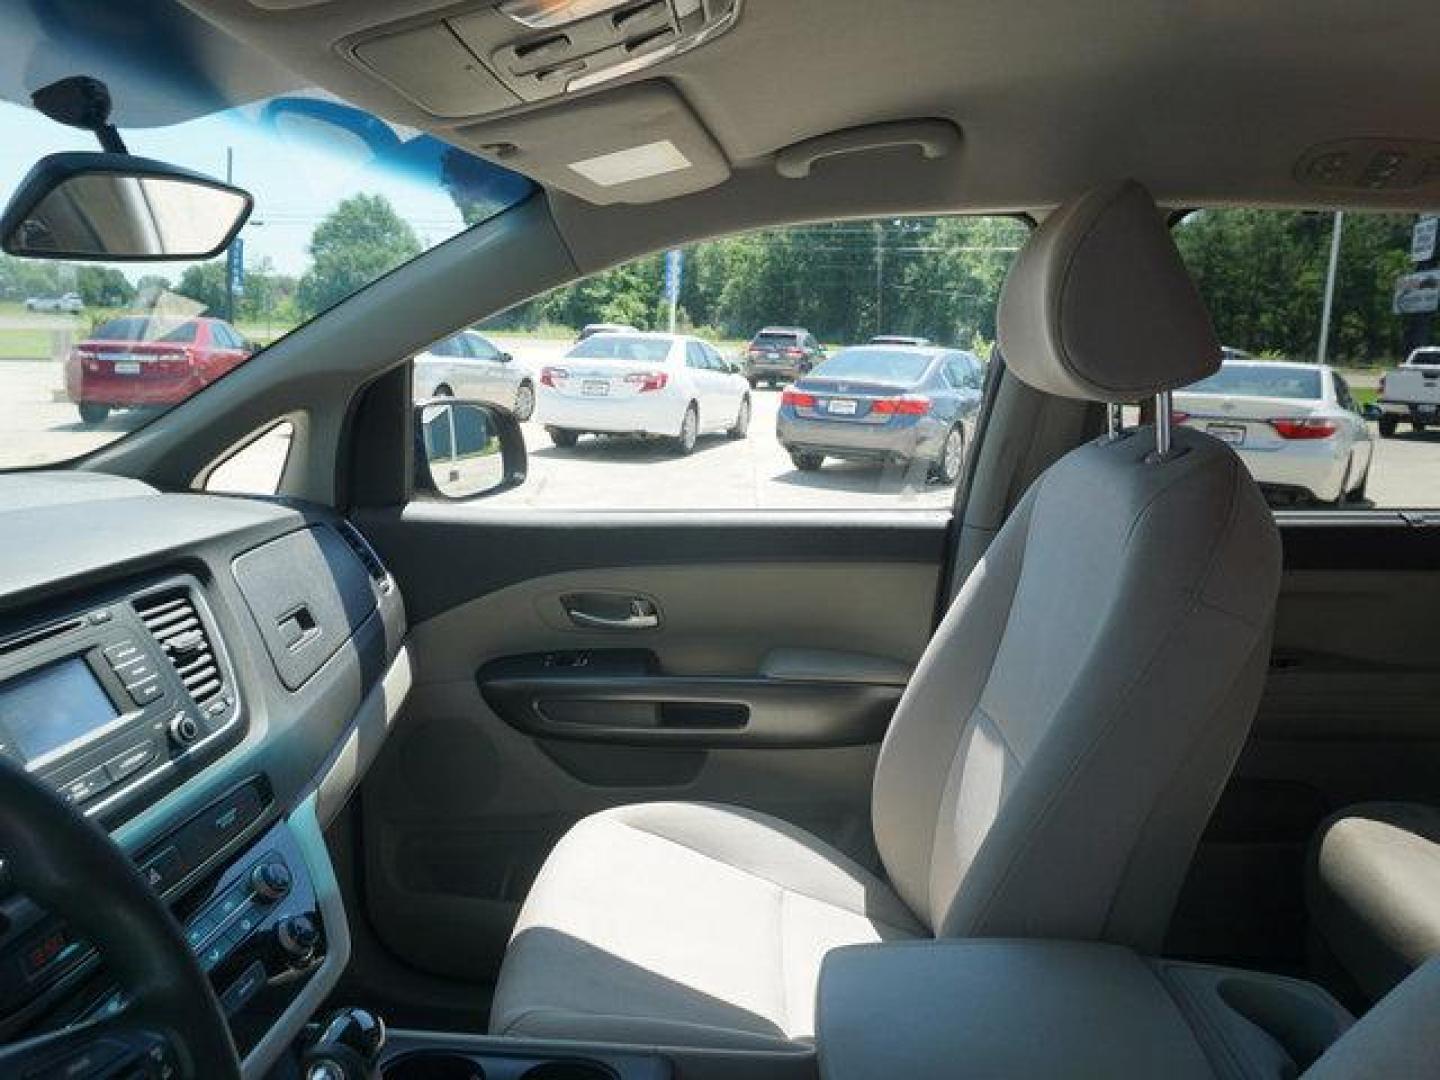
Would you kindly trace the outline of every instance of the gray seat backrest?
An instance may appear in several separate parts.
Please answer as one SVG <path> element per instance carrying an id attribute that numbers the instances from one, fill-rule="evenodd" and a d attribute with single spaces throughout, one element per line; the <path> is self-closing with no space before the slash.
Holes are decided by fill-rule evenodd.
<path id="1" fill-rule="evenodd" d="M 880 753 L 873 807 L 877 843 L 894 886 L 919 917 L 941 936 L 1042 936 L 1115 941 L 1153 952 L 1160 941 L 1195 845 L 1249 730 L 1265 674 L 1280 567 L 1279 539 L 1271 513 L 1242 463 L 1229 448 L 1197 431 L 1178 429 L 1170 455 L 1158 458 L 1154 428 L 1144 427 L 1082 446 L 1053 465 L 1028 492 L 959 593 L 911 681 Z M 1001 297 L 1000 338 L 1008 370 L 1040 390 L 1093 400 L 1130 401 L 1189 383 L 1218 367 L 1220 348 L 1157 209 L 1141 187 L 1125 182 L 1092 192 L 1047 218 L 1023 251 Z"/>

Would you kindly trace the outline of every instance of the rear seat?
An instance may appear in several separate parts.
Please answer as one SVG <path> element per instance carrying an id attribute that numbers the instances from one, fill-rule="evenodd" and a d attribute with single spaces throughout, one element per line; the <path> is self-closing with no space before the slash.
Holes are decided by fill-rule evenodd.
<path id="1" fill-rule="evenodd" d="M 1377 802 L 1350 806 L 1330 818 L 1319 830 L 1311 849 L 1306 886 L 1311 925 L 1322 947 L 1371 1001 L 1380 998 L 1431 957 L 1440 955 L 1440 808 L 1415 803 Z"/>

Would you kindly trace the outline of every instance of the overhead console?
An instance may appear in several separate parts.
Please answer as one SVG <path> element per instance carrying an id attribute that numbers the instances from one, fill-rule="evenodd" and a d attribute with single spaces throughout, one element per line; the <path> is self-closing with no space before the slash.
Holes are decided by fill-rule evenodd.
<path id="1" fill-rule="evenodd" d="M 733 26 L 740 0 L 502 0 L 465 9 L 438 20 L 412 21 L 371 32 L 344 44 L 351 59 L 438 118 L 478 117 L 597 86 L 694 48 Z"/>
<path id="2" fill-rule="evenodd" d="M 593 94 L 571 97 L 696 47 L 735 24 L 741 0 L 503 0 L 437 18 L 414 20 L 366 33 L 341 43 L 341 54 L 437 118 L 457 123 L 449 141 L 504 163 L 547 185 L 597 204 L 652 202 L 709 188 L 729 178 L 731 166 L 722 151 L 680 95 L 665 81 L 631 83 Z"/>

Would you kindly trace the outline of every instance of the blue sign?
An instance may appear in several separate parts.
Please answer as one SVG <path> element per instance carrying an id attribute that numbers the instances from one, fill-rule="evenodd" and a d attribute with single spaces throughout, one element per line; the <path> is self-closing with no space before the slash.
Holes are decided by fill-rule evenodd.
<path id="1" fill-rule="evenodd" d="M 666 301 L 673 305 L 678 302 L 683 272 L 684 252 L 680 249 L 671 249 L 666 252 L 665 259 L 665 280 L 664 284 Z"/>
<path id="2" fill-rule="evenodd" d="M 239 295 L 243 293 L 244 277 L 244 248 L 243 239 L 237 237 L 231 244 L 228 250 L 227 263 L 227 271 L 229 290 L 232 295 Z"/>

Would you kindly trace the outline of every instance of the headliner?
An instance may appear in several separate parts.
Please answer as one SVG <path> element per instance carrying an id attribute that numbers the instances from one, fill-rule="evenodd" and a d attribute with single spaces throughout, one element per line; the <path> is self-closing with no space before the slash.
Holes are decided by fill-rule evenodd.
<path id="1" fill-rule="evenodd" d="M 1307 147 L 1357 135 L 1440 139 L 1440 66 L 1433 59 L 1440 9 L 1430 0 L 1358 5 L 1351 0 L 1313 0 L 1305 5 L 1222 0 L 746 0 L 735 29 L 703 47 L 625 81 L 666 80 L 674 87 L 723 154 L 731 178 L 712 189 L 644 207 L 595 207 L 572 196 L 553 196 L 554 212 L 583 267 L 679 235 L 698 236 L 772 222 L 909 211 L 1042 211 L 1096 182 L 1133 175 L 1168 206 L 1222 205 L 1423 207 L 1428 198 L 1402 192 L 1316 192 L 1297 183 L 1294 166 Z M 231 103 L 306 84 L 321 86 L 379 115 L 428 130 L 472 149 L 476 140 L 460 130 L 477 118 L 439 121 L 346 61 L 335 48 L 341 39 L 386 22 L 456 6 L 435 0 L 183 0 L 188 7 L 224 30 L 222 35 L 171 0 L 115 5 L 96 0 L 34 1 L 24 65 L 4 73 L 3 94 L 14 99 L 55 75 L 55 48 L 77 56 L 122 46 L 105 65 L 146 54 L 167 79 L 187 81 Z M 772 167 L 774 151 L 809 137 L 860 124 L 925 117 L 950 118 L 964 133 L 960 153 L 934 163 L 897 151 L 822 164 L 805 180 L 779 180 Z M 168 122 L 163 94 L 119 96 L 121 123 Z M 536 116 L 567 109 L 568 99 L 512 111 L 519 132 Z M 136 25 L 130 34 L 116 34 L 114 22 L 122 9 Z"/>

